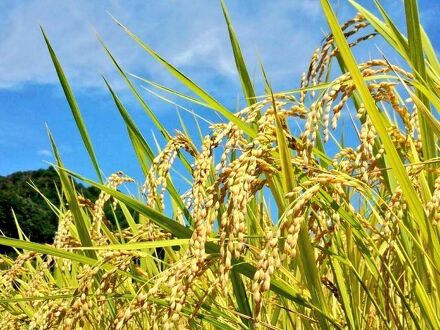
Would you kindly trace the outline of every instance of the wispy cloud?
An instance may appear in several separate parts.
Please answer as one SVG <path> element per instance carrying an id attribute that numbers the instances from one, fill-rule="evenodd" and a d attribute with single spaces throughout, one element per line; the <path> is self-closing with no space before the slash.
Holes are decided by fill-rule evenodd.
<path id="1" fill-rule="evenodd" d="M 50 150 L 46 149 L 41 149 L 37 151 L 37 154 L 40 156 L 46 157 L 50 157 L 52 156 L 52 152 Z"/>
<path id="2" fill-rule="evenodd" d="M 194 0 L 170 1 L 134 0 L 129 2 L 123 1 L 83 0 L 69 1 L 47 0 L 29 0 L 0 4 L 2 19 L 0 23 L 0 89 L 18 88 L 27 83 L 50 84 L 58 82 L 39 30 L 39 24 L 45 28 L 71 81 L 78 87 L 104 87 L 99 74 L 112 78 L 116 75 L 114 69 L 102 51 L 93 33 L 93 28 L 99 32 L 125 69 L 159 80 L 166 80 L 168 76 L 115 24 L 107 13 L 109 12 L 130 28 L 168 59 L 188 74 L 192 74 L 203 83 L 211 83 L 219 77 L 234 79 L 235 69 L 219 1 Z M 274 0 L 270 1 L 227 1 L 233 21 L 241 41 L 243 50 L 253 70 L 258 73 L 257 56 L 261 57 L 272 79 L 292 86 L 294 76 L 298 75 L 322 37 L 322 31 L 327 29 L 318 0 Z M 334 7 L 342 17 L 354 11 L 347 2 L 337 1 Z M 434 11 L 421 12 L 427 23 L 431 24 Z M 427 0 L 423 0 L 423 8 L 439 5 Z M 384 1 L 385 5 L 393 2 Z"/>
<path id="3" fill-rule="evenodd" d="M 18 88 L 27 83 L 48 84 L 56 83 L 57 79 L 39 31 L 39 24 L 45 28 L 62 63 L 71 81 L 78 87 L 103 87 L 100 74 L 112 77 L 116 72 L 103 53 L 94 35 L 92 27 L 98 31 L 126 69 L 162 80 L 167 78 L 162 69 L 147 57 L 112 21 L 107 12 L 111 13 L 136 32 L 163 55 L 185 71 L 193 71 L 200 80 L 208 82 L 220 75 L 233 78 L 235 71 L 226 29 L 219 4 L 215 1 L 129 1 L 90 1 L 82 0 L 63 2 L 52 0 L 33 0 L 3 6 L 3 19 L 0 23 L 0 89 Z M 313 28 L 312 23 L 319 14 L 319 3 L 315 0 L 301 1 L 282 1 L 260 2 L 252 7 L 247 3 L 230 2 L 231 14 L 251 64 L 256 65 L 256 54 L 260 55 L 275 75 L 286 75 L 304 62 L 320 35 L 319 29 Z M 289 70 L 276 72 L 275 65 Z"/>

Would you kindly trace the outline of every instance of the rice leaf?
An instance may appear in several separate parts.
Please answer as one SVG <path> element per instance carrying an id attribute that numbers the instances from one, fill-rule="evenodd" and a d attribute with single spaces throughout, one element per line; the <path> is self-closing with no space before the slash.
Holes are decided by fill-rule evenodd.
<path id="1" fill-rule="evenodd" d="M 86 215 L 84 214 L 79 206 L 75 189 L 67 174 L 63 169 L 63 164 L 54 140 L 52 135 L 49 129 L 47 129 L 49 138 L 58 167 L 58 171 L 62 185 L 63 190 L 65 193 L 68 204 L 72 213 L 76 229 L 78 232 L 79 238 L 82 246 L 92 246 L 92 242 L 90 238 L 86 219 Z M 85 253 L 88 257 L 92 258 L 96 258 L 96 254 L 92 251 L 86 251 Z"/>
<path id="2" fill-rule="evenodd" d="M 100 182 L 104 182 L 103 181 L 101 173 L 95 153 L 94 149 L 89 136 L 83 119 L 78 105 L 75 98 L 72 90 L 70 86 L 59 61 L 44 31 L 42 27 L 41 29 L 42 33 L 55 68 L 61 85 L 71 110 L 82 139 Z"/>
<path id="3" fill-rule="evenodd" d="M 228 28 L 229 36 L 234 56 L 236 67 L 238 72 L 242 87 L 244 96 L 248 106 L 250 106 L 256 103 L 255 91 L 246 66 L 240 46 L 239 42 L 234 29 L 224 0 L 221 0 L 221 4 L 225 20 Z"/>
<path id="4" fill-rule="evenodd" d="M 118 21 L 114 19 L 117 24 L 124 29 L 125 32 L 148 53 L 161 64 L 174 76 L 199 97 L 211 107 L 217 111 L 228 120 L 234 123 L 250 136 L 253 137 L 256 135 L 255 130 L 241 120 L 200 87 L 196 84 L 189 78 L 168 62 L 157 53 L 149 46 L 146 44 L 127 28 Z"/>
<path id="5" fill-rule="evenodd" d="M 386 123 L 376 106 L 374 101 L 360 73 L 350 49 L 328 0 L 320 0 L 328 22 L 340 51 L 341 56 L 350 73 L 359 93 L 361 98 L 365 105 L 368 114 L 375 127 L 384 146 L 385 150 L 393 171 L 402 189 L 404 196 L 408 203 L 411 210 L 423 233 L 425 238 L 427 237 L 427 231 L 424 225 L 425 214 L 421 203 L 417 195 L 393 143 L 388 135 Z"/>

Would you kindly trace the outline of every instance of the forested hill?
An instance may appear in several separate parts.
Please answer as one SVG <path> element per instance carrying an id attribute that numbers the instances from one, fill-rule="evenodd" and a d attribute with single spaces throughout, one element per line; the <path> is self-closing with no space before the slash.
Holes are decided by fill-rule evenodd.
<path id="1" fill-rule="evenodd" d="M 13 209 L 23 231 L 33 242 L 52 242 L 57 225 L 57 217 L 48 205 L 44 199 L 29 183 L 33 182 L 38 188 L 57 208 L 60 202 L 58 198 L 56 187 L 61 188 L 60 180 L 54 168 L 50 167 L 47 169 L 43 169 L 32 171 L 16 172 L 7 176 L 0 176 L 0 229 L 3 235 L 10 237 L 17 237 L 17 230 L 12 213 Z M 76 183 L 77 190 L 86 197 L 94 201 L 99 194 L 98 190 L 92 187 L 85 187 Z M 1 247 L 0 251 L 4 251 Z"/>

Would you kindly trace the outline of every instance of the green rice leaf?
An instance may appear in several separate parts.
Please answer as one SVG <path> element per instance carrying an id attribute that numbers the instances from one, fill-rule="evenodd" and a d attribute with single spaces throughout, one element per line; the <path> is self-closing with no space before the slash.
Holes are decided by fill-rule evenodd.
<path id="1" fill-rule="evenodd" d="M 237 69 L 241 83 L 245 99 L 249 107 L 250 106 L 256 103 L 255 91 L 246 66 L 239 43 L 239 42 L 234 29 L 224 0 L 221 0 L 221 4 L 225 20 L 228 28 L 230 41 L 232 48 Z"/>
<path id="2" fill-rule="evenodd" d="M 402 189 L 405 198 L 409 205 L 409 207 L 420 227 L 426 240 L 427 237 L 427 230 L 425 226 L 425 216 L 423 207 L 420 200 L 417 195 L 394 145 L 389 136 L 387 130 L 387 122 L 378 110 L 358 68 L 347 42 L 342 32 L 336 17 L 330 5 L 328 0 L 320 0 L 328 22 L 340 51 L 341 56 L 350 73 L 359 93 L 361 98 L 365 105 L 368 114 L 379 135 L 390 163 L 393 171 Z"/>
<path id="3" fill-rule="evenodd" d="M 57 162 L 58 167 L 58 171 L 62 185 L 63 190 L 65 194 L 69 207 L 72 213 L 76 229 L 78 231 L 79 239 L 83 247 L 84 246 L 92 246 L 92 241 L 91 241 L 88 229 L 86 216 L 79 206 L 76 192 L 74 186 L 71 181 L 67 174 L 63 168 L 63 164 L 51 132 L 50 132 L 48 128 L 48 134 L 51 144 L 55 158 Z M 88 257 L 92 258 L 96 258 L 96 254 L 92 251 L 86 251 L 85 253 Z"/>
<path id="4" fill-rule="evenodd" d="M 148 53 L 156 60 L 165 67 L 168 71 L 205 102 L 211 107 L 217 111 L 228 120 L 234 123 L 251 137 L 254 137 L 256 133 L 254 129 L 237 117 L 225 107 L 205 91 L 196 84 L 189 78 L 168 62 L 140 39 L 126 27 L 121 23 L 115 19 L 114 19 L 116 23 L 124 29 L 126 33 Z"/>
<path id="5" fill-rule="evenodd" d="M 55 68 L 60 82 L 76 123 L 78 129 L 80 133 L 82 139 L 100 182 L 104 182 L 103 181 L 101 173 L 95 153 L 94 149 L 89 136 L 83 119 L 78 105 L 75 98 L 72 90 L 70 86 L 59 61 L 44 31 L 42 27 L 41 29 L 42 33 Z"/>
<path id="6" fill-rule="evenodd" d="M 417 77 L 423 80 L 427 78 L 423 48 L 417 4 L 417 0 L 404 0 L 408 35 L 408 43 L 409 57 L 413 65 L 413 67 Z M 423 113 L 418 113 L 419 121 L 423 152 L 425 159 L 428 160 L 436 157 L 436 141 L 433 132 L 429 129 L 429 125 L 427 122 L 426 115 Z M 430 112 L 430 107 L 428 99 L 420 91 L 416 91 L 417 96 Z M 428 181 L 432 187 L 434 179 L 432 175 L 428 174 Z"/>

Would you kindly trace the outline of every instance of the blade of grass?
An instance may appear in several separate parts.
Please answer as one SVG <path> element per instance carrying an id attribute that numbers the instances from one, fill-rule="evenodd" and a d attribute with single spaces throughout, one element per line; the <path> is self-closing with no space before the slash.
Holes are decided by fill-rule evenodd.
<path id="1" fill-rule="evenodd" d="M 15 225 L 17 230 L 18 238 L 21 240 L 25 240 L 25 236 L 21 228 L 18 220 L 16 216 L 15 212 L 13 208 L 11 208 L 11 213 L 13 217 Z"/>
<path id="2" fill-rule="evenodd" d="M 248 317 L 242 317 L 242 321 L 251 329 L 253 328 L 251 320 L 252 316 L 252 312 L 249 303 L 248 294 L 247 296 L 246 288 L 238 271 L 233 268 L 230 275 L 231 277 L 231 281 L 233 288 L 234 296 L 237 303 L 238 309 L 239 312 Z"/>
<path id="3" fill-rule="evenodd" d="M 149 80 L 138 76 L 133 74 L 129 74 L 133 77 L 155 88 L 163 91 L 178 97 L 186 101 L 211 109 L 215 110 L 215 109 L 211 107 L 206 103 L 203 102 L 198 99 L 182 93 L 165 86 Z"/>
<path id="4" fill-rule="evenodd" d="M 95 266 L 99 262 L 97 259 L 76 253 L 69 252 L 62 249 L 53 247 L 48 245 L 11 238 L 5 237 L 0 237 L 0 246 L 7 246 L 25 250 L 32 251 L 57 257 L 73 261 L 78 262 L 85 265 Z M 142 282 L 146 280 L 131 274 L 127 272 L 117 269 L 116 272 Z M 101 267 L 106 270 L 114 270 L 115 266 L 107 264 L 102 264 Z"/>
<path id="5" fill-rule="evenodd" d="M 405 8 L 407 28 L 409 56 L 413 64 L 415 72 L 419 75 L 422 80 L 426 80 L 427 77 L 425 63 L 420 26 L 418 9 L 416 0 L 404 0 Z M 423 112 L 418 111 L 418 115 L 424 159 L 428 160 L 436 157 L 436 141 L 433 133 L 429 128 L 426 117 Z M 429 101 L 420 91 L 416 90 L 416 94 L 421 101 L 426 107 L 430 111 Z M 433 187 L 434 179 L 433 175 L 428 173 L 428 182 L 432 188 Z"/>
<path id="6" fill-rule="evenodd" d="M 356 62 L 343 33 L 339 25 L 338 21 L 328 0 L 321 0 L 321 4 L 330 27 L 333 33 L 336 42 L 340 51 L 341 56 L 347 68 L 351 75 L 360 96 L 365 105 L 368 114 L 372 122 L 376 129 L 381 140 L 393 171 L 402 189 L 403 194 L 409 206 L 411 212 L 419 225 L 425 240 L 427 239 L 427 230 L 425 226 L 425 215 L 423 207 L 419 198 L 415 190 L 392 141 L 387 132 L 387 125 L 389 125 L 377 108 L 375 103 L 357 66 Z"/>
<path id="7" fill-rule="evenodd" d="M 168 142 L 170 140 L 171 136 L 164 126 L 162 124 L 154 113 L 150 108 L 145 101 L 141 96 L 138 91 L 119 64 L 109 50 L 97 33 L 97 37 L 105 52 L 108 56 L 128 86 L 130 90 L 135 97 L 138 102 L 150 118 L 154 124 L 165 138 Z"/>
<path id="8" fill-rule="evenodd" d="M 126 27 L 116 19 L 113 17 L 114 21 L 137 43 L 156 60 L 161 64 L 175 77 L 210 106 L 222 115 L 228 120 L 236 124 L 241 129 L 251 137 L 255 137 L 256 133 L 254 129 L 237 117 L 229 110 L 196 84 L 189 78 L 168 62 L 157 53 L 149 46 L 146 44 Z"/>
<path id="9" fill-rule="evenodd" d="M 77 195 L 73 186 L 67 174 L 63 169 L 63 164 L 54 140 L 52 135 L 49 129 L 47 128 L 48 134 L 55 158 L 57 162 L 58 166 L 58 171 L 62 185 L 63 190 L 65 193 L 68 204 L 73 216 L 75 227 L 78 233 L 79 238 L 82 246 L 92 246 L 91 240 L 85 219 L 85 214 L 81 210 L 77 199 Z M 96 254 L 92 251 L 86 251 L 85 253 L 88 257 L 92 258 L 96 258 Z"/>
<path id="10" fill-rule="evenodd" d="M 75 98 L 72 90 L 69 84 L 64 72 L 58 59 L 49 41 L 42 27 L 40 27 L 49 52 L 58 76 L 60 82 L 74 118 L 82 139 L 92 163 L 100 182 L 104 182 L 103 181 L 101 173 L 95 153 L 94 149 L 89 136 L 83 119 L 78 105 Z"/>
<path id="11" fill-rule="evenodd" d="M 163 247 L 167 247 L 187 245 L 189 242 L 189 237 L 184 239 L 176 239 L 162 240 L 142 242 L 138 242 L 118 244 L 105 245 L 88 247 L 84 247 L 72 248 L 75 250 L 128 250 L 136 250 L 156 248 Z"/>
<path id="12" fill-rule="evenodd" d="M 119 98 L 113 90 L 110 85 L 105 78 L 103 78 L 106 85 L 109 91 L 112 96 L 116 106 L 118 110 L 123 118 L 133 142 L 133 147 L 136 154 L 138 158 L 142 160 L 145 155 L 147 156 L 150 163 L 152 163 L 154 159 L 154 154 L 151 149 L 147 142 L 146 142 L 138 128 L 126 109 L 125 108 Z M 173 184 L 169 178 L 167 178 L 167 189 L 174 200 L 184 213 L 187 219 L 191 222 L 191 218 L 189 212 L 185 206 L 181 198 Z M 141 166 L 145 171 L 147 164 L 141 162 Z M 189 162 L 184 162 L 184 166 L 186 163 L 186 168 L 191 169 Z"/>
<path id="13" fill-rule="evenodd" d="M 155 92 L 154 91 L 143 86 L 141 86 L 144 90 L 158 98 L 168 103 L 173 105 L 177 108 L 178 108 L 186 112 L 191 113 L 198 118 L 209 125 L 211 125 L 214 123 L 200 115 L 197 114 L 189 109 L 188 109 L 169 99 Z"/>
<path id="14" fill-rule="evenodd" d="M 327 307 L 319 278 L 318 276 L 319 272 L 314 262 L 310 262 L 314 259 L 314 252 L 310 240 L 309 234 L 306 226 L 303 224 L 301 227 L 298 238 L 299 261 L 301 272 L 307 284 L 312 297 L 312 301 L 319 309 L 325 313 L 327 313 Z M 281 168 L 281 173 L 283 184 L 284 194 L 293 190 L 295 182 L 295 178 L 292 163 L 291 154 L 286 142 L 287 140 L 283 130 L 283 127 L 277 113 L 277 109 L 275 99 L 264 68 L 261 66 L 267 92 L 271 96 L 272 106 L 274 110 L 276 123 L 276 132 Z M 329 329 L 329 325 L 325 317 L 318 313 L 316 313 L 321 329 Z"/>
<path id="15" fill-rule="evenodd" d="M 229 36 L 234 56 L 236 66 L 239 76 L 243 91 L 244 97 L 249 107 L 255 103 L 256 103 L 255 91 L 246 66 L 239 43 L 239 42 L 232 24 L 225 2 L 221 0 L 221 5 L 226 23 L 228 28 Z"/>

